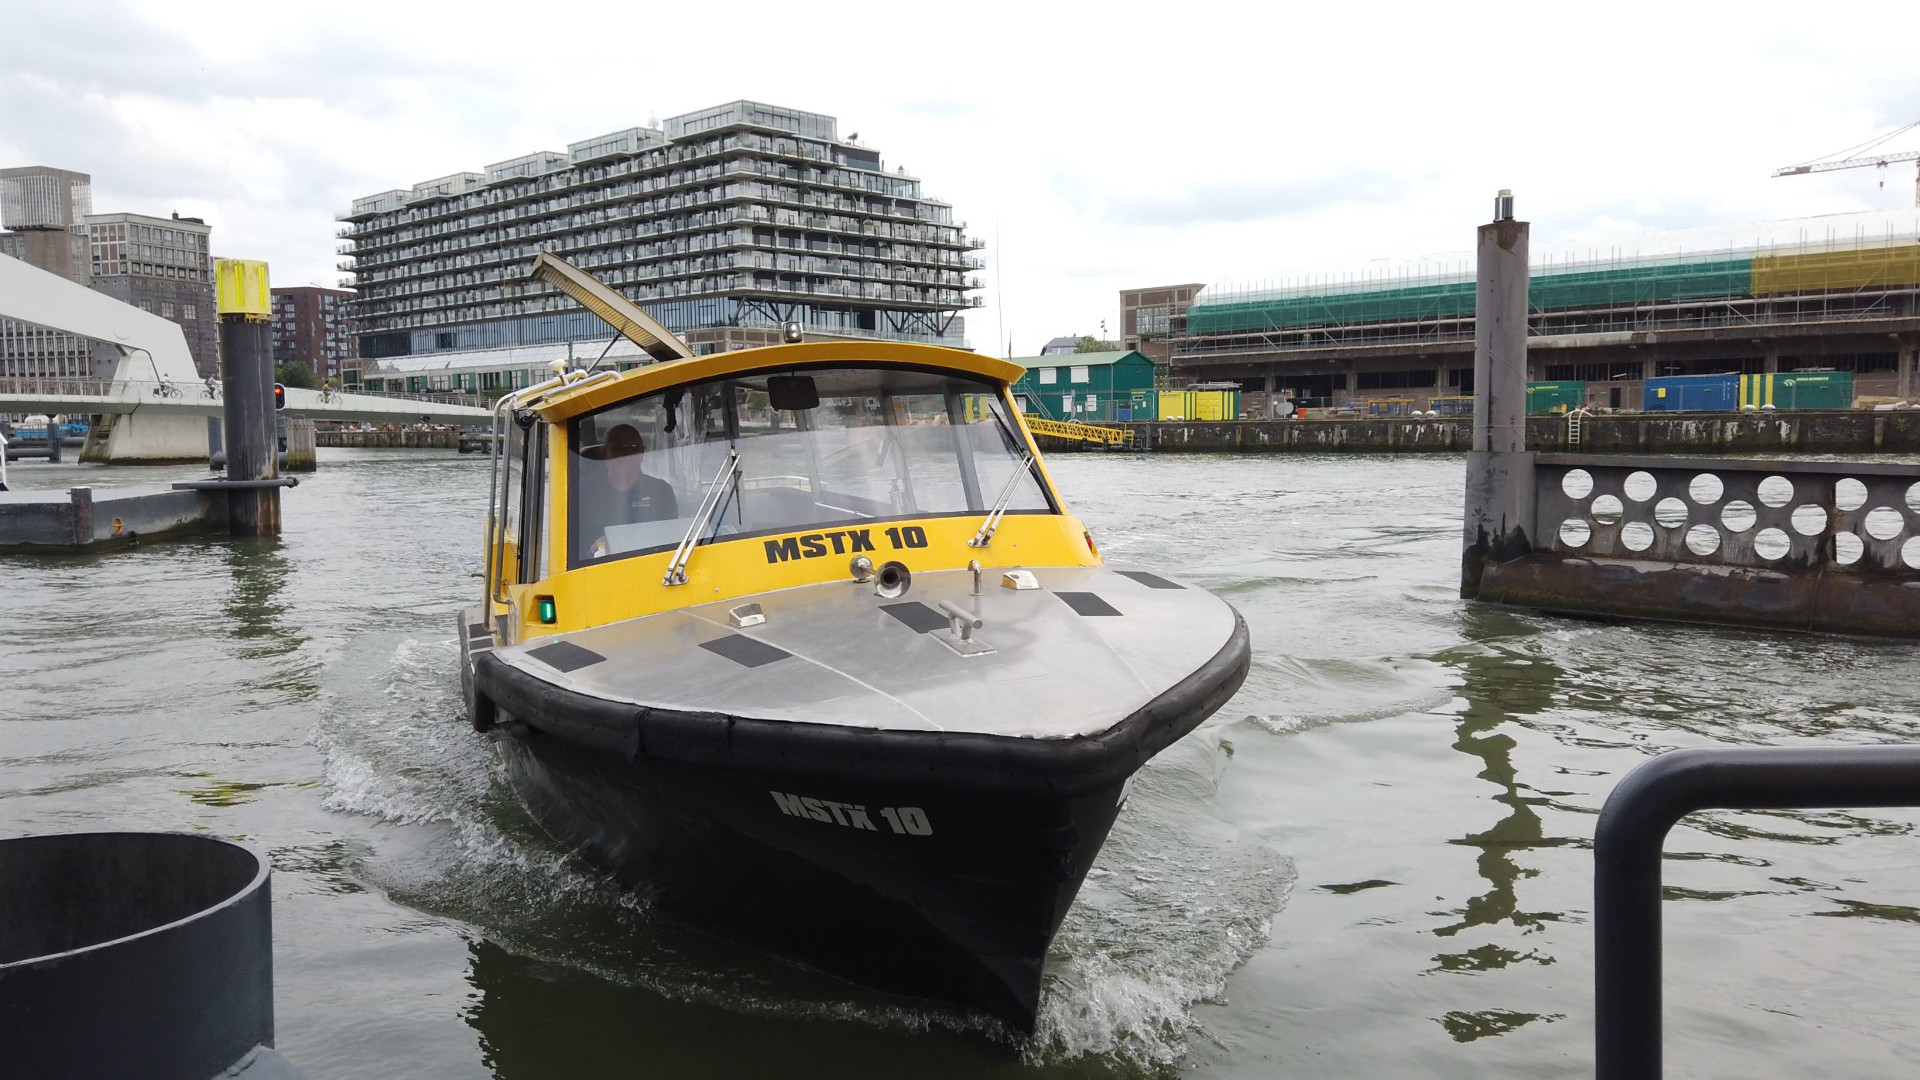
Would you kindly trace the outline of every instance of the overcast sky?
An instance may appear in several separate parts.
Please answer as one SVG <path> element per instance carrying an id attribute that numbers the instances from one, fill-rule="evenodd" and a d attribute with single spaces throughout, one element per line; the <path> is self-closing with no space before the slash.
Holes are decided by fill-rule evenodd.
<path id="1" fill-rule="evenodd" d="M 892 168 L 905 165 L 985 243 L 984 307 L 967 316 L 974 348 L 1028 354 L 1054 334 L 1117 332 L 1117 290 L 1149 284 L 1243 280 L 1468 248 L 1497 188 L 1511 187 L 1540 247 L 1631 233 L 1913 205 L 1912 165 L 1771 180 L 1772 169 L 1844 148 L 1920 117 L 1916 5 L 1495 4 L 1121 5 L 633 3 L 329 2 L 311 5 L 0 0 L 9 39 L 0 68 L 0 166 L 44 164 L 91 173 L 96 211 L 193 214 L 211 222 L 217 254 L 270 260 L 275 284 L 336 284 L 336 216 L 358 197 L 743 97 L 834 115 Z M 1920 136 L 1883 149 L 1920 150 Z"/>

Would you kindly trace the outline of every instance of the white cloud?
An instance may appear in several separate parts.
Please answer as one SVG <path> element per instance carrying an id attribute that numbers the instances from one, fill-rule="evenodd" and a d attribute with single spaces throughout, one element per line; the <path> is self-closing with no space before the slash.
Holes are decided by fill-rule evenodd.
<path id="1" fill-rule="evenodd" d="M 1910 4 L 1850 6 L 1845 37 L 1809 35 L 1805 6 L 1567 5 L 1109 6 L 972 5 L 962 13 L 929 6 L 635 5 L 584 0 L 558 9 L 517 3 L 340 3 L 239 8 L 207 0 L 130 0 L 124 4 L 16 5 L 8 66 L 0 70 L 0 163 L 60 165 L 93 173 L 97 208 L 206 216 L 223 253 L 270 259 L 277 281 L 334 281 L 335 216 L 354 197 L 744 96 L 827 113 L 918 176 L 987 242 L 986 307 L 968 315 L 972 342 L 990 352 L 1003 325 L 1023 352 L 1052 336 L 1113 323 L 1119 287 L 1251 277 L 1467 248 L 1496 188 L 1513 187 L 1540 246 L 1561 236 L 1742 222 L 1910 202 L 1910 167 L 1770 180 L 1772 168 L 1859 141 L 1920 114 L 1905 57 L 1919 20 Z"/>

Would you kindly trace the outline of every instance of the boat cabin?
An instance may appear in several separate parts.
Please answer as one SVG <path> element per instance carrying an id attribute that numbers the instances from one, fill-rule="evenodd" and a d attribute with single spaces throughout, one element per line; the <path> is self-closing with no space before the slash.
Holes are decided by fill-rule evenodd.
<path id="1" fill-rule="evenodd" d="M 1082 524 L 1066 514 L 1008 391 L 1022 369 L 999 359 L 939 347 L 879 342 L 834 342 L 786 345 L 671 361 L 617 374 L 572 372 L 502 400 L 503 454 L 496 457 L 487 590 L 496 639 L 504 644 L 738 596 L 858 576 L 897 561 L 914 574 L 979 566 L 1094 566 L 1100 560 Z"/>

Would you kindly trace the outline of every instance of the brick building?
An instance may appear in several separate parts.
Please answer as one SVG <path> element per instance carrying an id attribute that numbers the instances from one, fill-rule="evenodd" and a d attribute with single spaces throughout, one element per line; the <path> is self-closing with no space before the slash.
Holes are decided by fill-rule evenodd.
<path id="1" fill-rule="evenodd" d="M 1120 294 L 1120 344 L 1123 349 L 1138 350 L 1162 368 L 1169 363 L 1173 352 L 1173 338 L 1185 333 L 1187 312 L 1205 285 L 1196 283 L 1123 290 Z"/>
<path id="2" fill-rule="evenodd" d="M 272 346 L 275 365 L 298 363 L 312 371 L 317 383 L 343 379 L 347 361 L 355 355 L 346 306 L 356 295 L 351 291 L 310 286 L 272 289 Z"/>

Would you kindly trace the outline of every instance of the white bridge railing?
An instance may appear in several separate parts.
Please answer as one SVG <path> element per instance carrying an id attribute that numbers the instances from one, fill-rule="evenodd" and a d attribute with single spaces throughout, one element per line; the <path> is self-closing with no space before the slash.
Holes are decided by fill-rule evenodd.
<path id="1" fill-rule="evenodd" d="M 124 402 L 129 400 L 218 401 L 222 399 L 222 385 L 217 381 L 209 388 L 205 381 L 181 382 L 148 379 L 112 380 L 72 377 L 0 377 L 0 397 L 79 401 L 94 398 Z M 397 401 L 409 401 L 486 409 L 495 398 L 484 394 L 372 392 L 357 390 L 315 390 L 319 402 L 326 403 L 349 394 L 355 397 Z"/>

